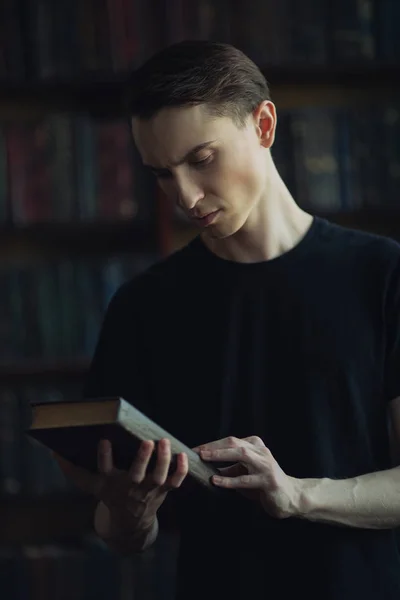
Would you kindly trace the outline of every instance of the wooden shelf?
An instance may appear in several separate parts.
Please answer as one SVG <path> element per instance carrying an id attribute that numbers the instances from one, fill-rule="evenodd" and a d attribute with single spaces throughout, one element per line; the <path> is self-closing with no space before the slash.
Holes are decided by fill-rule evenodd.
<path id="1" fill-rule="evenodd" d="M 41 381 L 82 379 L 88 370 L 90 363 L 90 358 L 78 358 L 69 360 L 51 361 L 37 359 L 33 360 L 26 359 L 10 364 L 0 364 L 0 379 L 4 384 L 19 383 L 23 380 L 29 379 L 32 383 Z"/>
<path id="2" fill-rule="evenodd" d="M 87 113 L 100 117 L 127 113 L 124 106 L 124 98 L 128 77 L 127 73 L 100 73 L 84 78 L 79 78 L 69 81 L 49 81 L 25 83 L 18 84 L 14 83 L 0 82 L 0 110 L 12 113 L 21 109 L 41 113 L 55 110 Z M 400 88 L 400 79 L 398 75 L 398 65 L 351 65 L 337 66 L 329 65 L 316 67 L 300 65 L 291 67 L 262 66 L 262 69 L 268 79 L 274 96 L 284 102 L 286 98 L 292 98 L 294 93 L 301 94 L 308 90 L 308 94 L 325 94 L 327 89 L 342 88 L 347 94 L 352 90 L 361 90 L 365 98 L 365 90 L 381 95 Z"/>
<path id="3" fill-rule="evenodd" d="M 399 64 L 388 65 L 371 64 L 359 65 L 355 64 L 337 65 L 328 64 L 319 66 L 309 65 L 302 65 L 291 67 L 284 67 L 280 68 L 264 66 L 262 70 L 270 83 L 275 86 L 285 86 L 289 85 L 304 86 L 316 85 L 334 87 L 338 86 L 369 89 L 378 86 L 387 86 L 400 88 L 400 81 L 398 76 Z"/>
<path id="4" fill-rule="evenodd" d="M 47 257 L 49 250 L 52 254 L 64 256 L 111 254 L 130 252 L 154 252 L 157 247 L 157 235 L 156 226 L 145 225 L 138 222 L 126 221 L 116 222 L 77 223 L 51 223 L 35 224 L 24 226 L 4 226 L 0 228 L 0 256 L 2 260 L 10 256 L 15 257 L 20 255 L 33 257 L 45 254 Z"/>
<path id="5" fill-rule="evenodd" d="M 46 112 L 53 109 L 63 111 L 82 112 L 101 117 L 124 113 L 124 92 L 126 84 L 126 75 L 120 75 L 107 73 L 93 75 L 86 78 L 79 78 L 69 81 L 60 81 L 56 80 L 39 82 L 21 83 L 3 83 L 0 87 L 1 91 L 0 100 L 0 107 L 11 108 L 16 107 L 29 110 L 33 112 Z"/>
<path id="6" fill-rule="evenodd" d="M 398 74 L 399 66 L 375 66 L 371 65 L 338 67 L 328 65 L 327 67 L 301 67 L 294 69 L 277 70 L 265 68 L 263 71 L 269 83 L 272 97 L 279 110 L 299 108 L 307 106 L 359 106 L 381 104 L 400 97 L 400 78 Z"/>
<path id="7" fill-rule="evenodd" d="M 13 496 L 0 498 L 0 544 L 16 545 L 34 543 L 40 544 L 52 541 L 70 541 L 78 539 L 93 532 L 93 516 L 96 503 L 94 499 L 75 495 L 58 494 L 39 497 L 24 497 Z"/>

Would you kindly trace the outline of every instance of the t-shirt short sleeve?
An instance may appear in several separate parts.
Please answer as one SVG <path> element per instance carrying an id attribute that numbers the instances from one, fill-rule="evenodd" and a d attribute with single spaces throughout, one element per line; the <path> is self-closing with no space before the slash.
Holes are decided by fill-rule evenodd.
<path id="1" fill-rule="evenodd" d="M 83 390 L 83 397 L 90 398 L 112 396 L 119 396 L 132 403 L 140 410 L 148 412 L 149 407 L 149 400 L 146 391 L 146 361 L 143 355 L 143 345 L 142 334 L 140 330 L 140 311 L 136 308 L 134 288 L 129 284 L 120 288 L 112 298 L 107 309 L 100 331 L 97 343 Z"/>
<path id="2" fill-rule="evenodd" d="M 385 397 L 388 402 L 400 396 L 400 252 L 396 267 L 392 270 L 387 287 L 386 299 L 385 324 L 386 330 L 385 383 Z"/>

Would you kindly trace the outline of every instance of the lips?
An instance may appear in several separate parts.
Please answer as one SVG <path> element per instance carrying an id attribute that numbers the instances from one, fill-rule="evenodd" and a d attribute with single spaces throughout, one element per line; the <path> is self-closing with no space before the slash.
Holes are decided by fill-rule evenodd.
<path id="1" fill-rule="evenodd" d="M 211 215 L 215 214 L 218 211 L 211 211 L 207 213 L 204 213 L 200 215 L 195 214 L 192 218 L 196 220 L 201 220 L 206 218 L 210 216 Z"/>
<path id="2" fill-rule="evenodd" d="M 212 212 L 204 214 L 204 216 L 198 217 L 196 217 L 193 219 L 199 226 L 203 227 L 207 227 L 207 226 L 212 224 L 220 211 L 218 210 Z"/>

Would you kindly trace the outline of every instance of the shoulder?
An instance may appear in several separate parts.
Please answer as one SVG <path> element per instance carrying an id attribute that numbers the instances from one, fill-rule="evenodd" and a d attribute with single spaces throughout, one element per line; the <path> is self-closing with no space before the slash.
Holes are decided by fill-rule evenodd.
<path id="1" fill-rule="evenodd" d="M 126 282 L 118 289 L 111 301 L 112 306 L 120 308 L 138 306 L 139 303 L 142 307 L 155 300 L 160 300 L 172 290 L 177 291 L 181 287 L 188 284 L 188 281 L 195 271 L 198 257 L 197 248 L 197 238 L 181 249 L 174 252 L 166 258 L 157 261 L 142 272 Z"/>
<path id="2" fill-rule="evenodd" d="M 328 257 L 331 256 L 333 260 L 337 259 L 340 262 L 344 262 L 351 268 L 370 269 L 370 274 L 377 272 L 388 275 L 397 270 L 400 262 L 400 243 L 393 239 L 379 234 L 347 227 L 322 220 L 320 230 L 320 247 L 324 248 Z"/>

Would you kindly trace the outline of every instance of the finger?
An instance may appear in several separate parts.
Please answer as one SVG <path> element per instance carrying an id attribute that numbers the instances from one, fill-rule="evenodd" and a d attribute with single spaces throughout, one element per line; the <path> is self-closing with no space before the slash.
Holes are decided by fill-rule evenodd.
<path id="1" fill-rule="evenodd" d="M 265 445 L 263 441 L 259 436 L 253 436 L 255 435 L 244 438 L 244 441 L 246 441 L 260 448 L 263 447 L 265 447 Z"/>
<path id="2" fill-rule="evenodd" d="M 166 438 L 164 438 L 159 440 L 157 447 L 157 458 L 155 466 L 153 471 L 150 476 L 151 481 L 156 485 L 160 486 L 164 485 L 168 477 L 168 473 L 170 465 L 171 459 L 171 450 L 170 441 Z"/>
<path id="3" fill-rule="evenodd" d="M 113 459 L 112 446 L 109 440 L 100 440 L 98 447 L 98 461 L 97 459 L 99 473 L 107 475 L 111 473 L 114 467 L 113 463 Z"/>
<path id="4" fill-rule="evenodd" d="M 174 472 L 168 478 L 166 482 L 166 487 L 174 489 L 179 488 L 184 480 L 188 473 L 188 456 L 184 453 L 180 453 L 176 455 L 176 468 Z"/>
<path id="5" fill-rule="evenodd" d="M 247 489 L 253 489 L 260 488 L 262 483 L 259 475 L 254 475 L 247 474 L 236 477 L 230 477 L 212 476 L 212 482 L 219 487 L 234 489 L 238 489 L 242 488 Z"/>
<path id="6" fill-rule="evenodd" d="M 228 467 L 224 467 L 218 468 L 219 472 L 220 472 L 221 476 L 228 477 L 235 477 L 249 473 L 245 466 L 239 463 L 237 463 L 233 465 Z"/>
<path id="7" fill-rule="evenodd" d="M 220 448 L 227 448 L 236 447 L 241 444 L 242 440 L 233 436 L 230 436 L 225 438 L 203 444 L 192 449 L 199 454 L 202 450 L 212 450 Z"/>
<path id="8" fill-rule="evenodd" d="M 69 473 L 72 469 L 74 466 L 69 461 L 65 459 L 54 451 L 51 452 L 51 453 L 53 457 L 56 461 L 64 473 Z"/>
<path id="9" fill-rule="evenodd" d="M 171 460 L 171 446 L 169 440 L 165 438 L 158 441 L 156 449 L 156 459 L 151 471 L 150 473 L 149 471 L 147 463 L 143 477 L 146 477 L 151 487 L 163 485 L 167 481 Z M 153 444 L 153 452 L 155 446 Z"/>
<path id="10" fill-rule="evenodd" d="M 200 457 L 205 460 L 210 461 L 244 462 L 244 463 L 253 465 L 256 457 L 257 456 L 252 445 L 247 445 L 234 448 L 225 448 L 210 450 L 200 450 Z"/>
<path id="11" fill-rule="evenodd" d="M 90 494 L 97 494 L 101 484 L 99 476 L 68 461 L 59 455 L 53 452 L 53 456 L 57 462 L 64 475 L 77 487 L 83 491 Z"/>
<path id="12" fill-rule="evenodd" d="M 146 476 L 146 472 L 152 454 L 154 450 L 154 442 L 151 440 L 147 440 L 142 442 L 129 470 L 129 475 L 133 483 L 141 483 Z"/>

